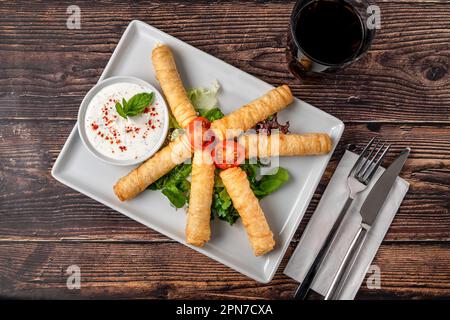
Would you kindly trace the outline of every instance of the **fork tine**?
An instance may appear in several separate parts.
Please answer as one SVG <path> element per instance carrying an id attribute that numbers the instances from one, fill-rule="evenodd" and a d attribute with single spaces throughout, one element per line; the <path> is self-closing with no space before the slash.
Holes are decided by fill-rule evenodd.
<path id="1" fill-rule="evenodd" d="M 372 165 L 377 158 L 380 152 L 381 151 L 382 151 L 385 145 L 385 143 L 383 143 L 378 149 L 374 156 L 373 156 L 368 164 L 365 168 L 363 172 L 361 174 L 362 168 L 361 170 L 358 174 L 359 178 L 360 177 L 363 181 L 366 174 L 372 166 Z M 377 147 L 376 145 L 375 148 Z"/>
<path id="2" fill-rule="evenodd" d="M 365 179 L 366 183 L 369 183 L 375 173 L 386 155 L 391 146 L 390 143 L 385 149 L 381 155 L 380 157 L 375 164 L 373 168 L 368 175 L 367 179 L 366 177 Z"/>
<path id="3" fill-rule="evenodd" d="M 353 174 L 359 166 L 359 165 L 364 158 L 364 157 L 368 150 L 370 148 L 374 141 L 377 137 L 373 137 L 367 144 L 362 151 L 357 160 L 352 168 L 349 173 L 349 176 Z"/>
<path id="4" fill-rule="evenodd" d="M 363 169 L 367 168 L 366 165 L 370 158 L 371 160 L 372 156 L 372 155 L 377 148 L 381 140 L 377 139 L 377 141 L 374 147 L 372 148 L 371 149 L 369 154 L 365 158 L 363 163 L 356 173 L 355 176 L 357 177 L 361 177 L 361 173 L 363 170 Z"/>

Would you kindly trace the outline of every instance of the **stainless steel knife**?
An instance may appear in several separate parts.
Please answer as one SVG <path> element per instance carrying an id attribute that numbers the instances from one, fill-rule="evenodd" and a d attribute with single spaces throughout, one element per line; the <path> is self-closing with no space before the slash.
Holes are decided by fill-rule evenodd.
<path id="1" fill-rule="evenodd" d="M 349 249 L 342 262 L 330 288 L 325 296 L 325 300 L 329 300 L 338 299 L 359 253 L 365 240 L 367 233 L 370 229 L 375 221 L 386 199 L 410 152 L 410 148 L 406 148 L 401 153 L 385 171 L 377 181 L 366 198 L 360 210 L 360 212 L 362 219 L 361 225 Z"/>

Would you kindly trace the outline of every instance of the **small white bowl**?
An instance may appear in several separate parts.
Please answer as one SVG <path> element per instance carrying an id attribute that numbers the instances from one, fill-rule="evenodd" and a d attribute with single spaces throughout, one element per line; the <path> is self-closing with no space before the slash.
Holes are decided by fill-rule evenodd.
<path id="1" fill-rule="evenodd" d="M 80 137 L 83 143 L 92 154 L 99 159 L 110 164 L 123 166 L 130 165 L 134 165 L 142 162 L 154 155 L 159 150 L 166 138 L 169 127 L 169 114 L 167 106 L 163 97 L 159 91 L 147 82 L 135 77 L 125 76 L 115 76 L 104 80 L 96 84 L 86 95 L 81 103 L 78 115 L 78 120 L 77 124 Z M 162 134 L 158 142 L 154 145 L 142 156 L 140 158 L 128 160 L 120 160 L 109 157 L 99 152 L 91 143 L 88 138 L 85 127 L 85 118 L 88 105 L 95 95 L 102 89 L 110 85 L 122 82 L 127 82 L 147 87 L 155 93 L 155 100 L 162 106 L 163 114 L 163 127 Z"/>

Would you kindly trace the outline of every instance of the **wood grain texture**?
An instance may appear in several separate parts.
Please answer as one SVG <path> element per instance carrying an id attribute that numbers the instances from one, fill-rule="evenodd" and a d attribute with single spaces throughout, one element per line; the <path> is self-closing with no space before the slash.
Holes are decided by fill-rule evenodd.
<path id="1" fill-rule="evenodd" d="M 16 4 L 5 2 L 0 6 L 0 63 L 4 66 L 0 78 L 0 116 L 4 118 L 19 117 L 29 118 L 74 119 L 83 96 L 98 79 L 127 24 L 133 19 L 140 19 L 274 85 L 289 83 L 295 95 L 347 121 L 450 121 L 449 63 L 450 13 L 448 2 L 380 2 L 382 14 L 382 26 L 369 53 L 360 60 L 339 73 L 322 78 L 312 78 L 299 82 L 288 73 L 285 61 L 285 44 L 289 17 L 293 3 L 280 1 L 210 2 L 206 1 L 186 3 L 173 1 L 131 2 L 112 3 L 108 1 L 80 2 L 82 25 L 80 30 L 67 30 L 66 25 L 66 5 L 59 2 L 46 1 L 28 5 L 18 12 Z M 35 107 L 44 104 L 45 109 Z"/>
<path id="2" fill-rule="evenodd" d="M 35 298 L 48 298 L 52 297 L 65 298 L 159 298 L 182 299 L 195 297 L 202 299 L 289 299 L 297 286 L 296 282 L 281 273 L 287 261 L 283 262 L 280 269 L 270 284 L 262 285 L 184 246 L 172 243 L 94 243 L 28 242 L 24 243 L 10 242 L 0 242 L 0 296 Z M 421 243 L 407 244 L 394 244 L 387 243 L 381 246 L 374 264 L 379 265 L 381 269 L 381 289 L 369 290 L 364 284 L 357 298 L 372 299 L 383 297 L 395 298 L 436 297 L 450 297 L 450 248 L 448 244 Z M 68 290 L 66 286 L 67 275 L 65 270 L 72 265 L 79 265 L 81 273 L 81 290 Z M 289 253 L 294 249 L 291 245 Z"/>
<path id="3" fill-rule="evenodd" d="M 53 298 L 114 298 L 289 299 L 296 287 L 295 282 L 283 275 L 282 271 L 323 192 L 347 144 L 366 141 L 377 133 L 394 144 L 394 152 L 411 145 L 412 151 L 402 175 L 412 185 L 374 261 L 382 269 L 382 290 L 368 290 L 364 284 L 356 298 L 367 299 L 450 298 L 450 83 L 449 76 L 450 2 L 443 0 L 411 0 L 377 1 L 381 8 L 382 26 L 370 51 L 358 61 L 336 74 L 299 80 L 294 79 L 287 70 L 285 59 L 286 32 L 293 1 L 77 1 L 82 13 L 81 30 L 67 30 L 66 25 L 68 1 L 0 1 L 0 297 Z M 270 284 L 262 285 L 167 238 L 60 184 L 51 177 L 50 170 L 75 122 L 79 105 L 86 92 L 96 83 L 128 23 L 134 19 L 142 20 L 273 85 L 288 83 L 296 96 L 342 119 L 346 124 L 344 135 L 320 184 L 278 273 Z M 82 274 L 82 290 L 67 290 L 65 269 L 72 264 L 80 265 Z"/>

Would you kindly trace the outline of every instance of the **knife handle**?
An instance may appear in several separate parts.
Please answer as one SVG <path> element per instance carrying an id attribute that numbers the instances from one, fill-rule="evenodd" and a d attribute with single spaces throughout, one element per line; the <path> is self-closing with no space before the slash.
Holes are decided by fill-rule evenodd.
<path id="1" fill-rule="evenodd" d="M 339 267 L 338 271 L 325 297 L 325 300 L 334 300 L 339 299 L 339 297 L 351 272 L 352 268 L 355 263 L 357 258 L 366 238 L 368 231 L 370 227 L 364 224 L 362 224 L 354 238 L 342 262 Z"/>
<path id="2" fill-rule="evenodd" d="M 334 240 L 338 230 L 347 212 L 353 201 L 353 198 L 348 197 L 335 222 L 320 250 L 312 264 L 308 270 L 301 284 L 296 291 L 294 295 L 294 299 L 301 300 L 305 300 L 308 293 L 315 277 L 323 262 L 328 254 L 329 249 Z"/>

